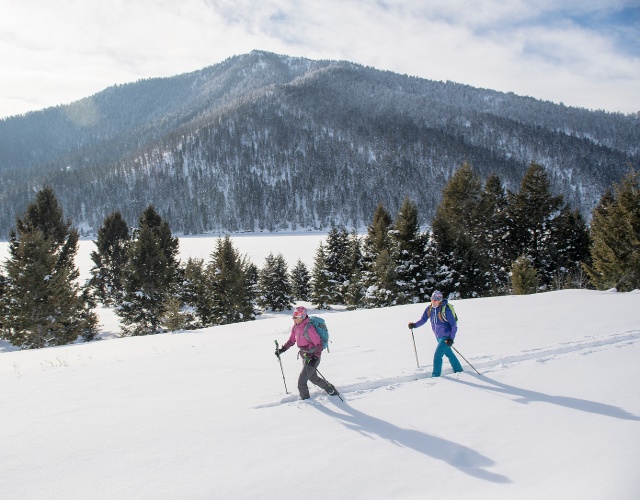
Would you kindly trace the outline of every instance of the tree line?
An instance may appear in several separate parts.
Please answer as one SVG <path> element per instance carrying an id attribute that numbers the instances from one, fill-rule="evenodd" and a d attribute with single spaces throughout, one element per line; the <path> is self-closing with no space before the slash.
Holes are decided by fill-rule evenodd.
<path id="1" fill-rule="evenodd" d="M 640 288 L 640 175 L 633 170 L 604 194 L 594 211 L 590 226 L 557 195 L 552 194 L 546 170 L 533 162 L 524 175 L 517 191 L 511 193 L 497 175 L 490 175 L 484 183 L 469 163 L 464 163 L 442 188 L 442 198 L 428 231 L 421 230 L 417 205 L 407 197 L 394 217 L 379 203 L 365 235 L 334 225 L 317 248 L 312 270 L 299 260 L 291 270 L 282 255 L 268 255 L 261 269 L 239 253 L 229 236 L 217 239 L 208 260 L 190 258 L 185 264 L 178 259 L 179 240 L 173 236 L 168 222 L 150 205 L 140 214 L 136 228 L 131 228 L 118 210 L 106 217 L 96 237 L 90 280 L 79 286 L 75 260 L 79 233 L 65 217 L 51 186 L 41 189 L 11 232 L 9 242 L 10 255 L 0 276 L 0 336 L 21 348 L 36 348 L 94 339 L 97 333 L 97 317 L 92 310 L 99 303 L 113 308 L 121 319 L 122 335 L 143 335 L 253 320 L 263 310 L 290 310 L 296 301 L 309 301 L 319 309 L 341 304 L 353 309 L 426 302 L 434 288 L 455 299 L 529 293 L 567 288 L 616 288 L 622 292 Z"/>

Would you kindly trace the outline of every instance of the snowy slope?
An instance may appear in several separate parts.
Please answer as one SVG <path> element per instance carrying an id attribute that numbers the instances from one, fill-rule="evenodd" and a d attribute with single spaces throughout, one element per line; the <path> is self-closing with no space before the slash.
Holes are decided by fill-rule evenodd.
<path id="1" fill-rule="evenodd" d="M 421 368 L 417 367 L 408 321 L 419 319 L 425 304 L 374 310 L 323 312 L 332 332 L 331 352 L 323 355 L 320 371 L 342 391 L 345 403 L 312 389 L 312 400 L 303 403 L 285 392 L 281 369 L 273 352 L 275 339 L 284 343 L 291 325 L 289 314 L 275 314 L 257 321 L 191 332 L 109 340 L 49 349 L 0 353 L 0 399 L 2 403 L 0 431 L 1 497 L 15 499 L 295 499 L 427 499 L 638 498 L 640 457 L 640 293 L 565 291 L 534 295 L 455 301 L 461 325 L 455 346 L 483 375 L 478 377 L 463 360 L 464 373 L 453 375 L 447 362 L 441 379 L 429 378 L 435 341 L 425 326 L 414 333 Z M 300 366 L 292 349 L 282 356 L 287 386 L 293 394 Z"/>

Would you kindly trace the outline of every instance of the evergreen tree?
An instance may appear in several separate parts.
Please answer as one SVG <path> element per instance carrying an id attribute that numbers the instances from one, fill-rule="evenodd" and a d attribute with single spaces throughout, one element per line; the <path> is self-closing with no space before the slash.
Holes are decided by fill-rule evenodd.
<path id="1" fill-rule="evenodd" d="M 17 219 L 16 229 L 11 231 L 9 243 L 10 257 L 6 263 L 7 278 L 2 299 L 2 336 L 14 345 L 26 348 L 36 348 L 72 343 L 80 336 L 86 339 L 92 339 L 97 331 L 97 317 L 90 310 L 85 296 L 81 294 L 77 280 L 79 273 L 74 261 L 78 246 L 78 232 L 71 227 L 71 222 L 64 220 L 63 212 L 52 189 L 46 186 L 36 194 L 35 201 L 28 206 L 24 217 Z"/>
<path id="2" fill-rule="evenodd" d="M 481 184 L 479 177 L 474 173 L 471 166 L 465 162 L 455 173 L 443 190 L 443 197 L 432 223 L 432 247 L 430 251 L 431 271 L 435 278 L 435 286 L 446 295 L 453 293 L 464 298 L 483 296 L 491 289 L 492 281 L 488 259 L 482 248 L 477 245 L 476 240 L 482 232 L 482 224 L 480 218 Z"/>
<path id="3" fill-rule="evenodd" d="M 540 285 L 544 288 L 551 288 L 557 267 L 557 263 L 553 255 L 555 242 L 554 236 L 556 219 L 563 204 L 563 197 L 552 195 L 550 188 L 550 182 L 544 168 L 535 162 L 530 165 L 522 180 L 519 193 L 510 195 L 508 214 L 509 233 L 508 238 L 510 255 L 512 260 L 522 255 L 528 256 L 537 270 L 540 280 Z"/>
<path id="4" fill-rule="evenodd" d="M 570 210 L 566 205 L 555 220 L 552 229 L 550 251 L 551 259 L 555 264 L 555 274 L 552 288 L 556 289 L 573 288 L 584 288 L 589 285 L 583 271 L 582 264 L 590 262 L 590 240 L 589 231 L 580 212 Z"/>
<path id="5" fill-rule="evenodd" d="M 310 274 L 305 264 L 299 259 L 298 260 L 290 275 L 290 280 L 292 287 L 292 299 L 299 301 L 309 301 L 311 293 L 311 279 Z"/>
<path id="6" fill-rule="evenodd" d="M 351 257 L 352 246 L 349 233 L 343 226 L 339 227 L 333 226 L 327 234 L 327 240 L 324 250 L 324 259 L 326 276 L 330 284 L 330 302 L 334 304 L 345 304 L 347 292 L 351 280 L 352 266 L 352 255 Z"/>
<path id="7" fill-rule="evenodd" d="M 245 273 L 244 288 L 245 286 L 245 299 L 252 309 L 251 318 L 256 319 L 254 318 L 261 313 L 258 307 L 257 302 L 259 291 L 259 271 L 256 265 L 251 262 L 247 259 L 243 259 L 246 266 Z"/>
<path id="8" fill-rule="evenodd" d="M 368 307 L 381 307 L 394 304 L 397 292 L 395 268 L 395 262 L 393 258 L 392 241 L 389 233 L 392 227 L 392 218 L 382 204 L 379 204 L 375 210 L 372 223 L 368 228 L 367 234 L 364 239 L 363 250 L 363 257 L 362 286 L 365 291 L 365 302 Z"/>
<path id="9" fill-rule="evenodd" d="M 7 278 L 0 271 L 0 338 L 2 333 L 4 310 L 4 299 L 8 282 Z"/>
<path id="10" fill-rule="evenodd" d="M 119 211 L 115 211 L 105 218 L 104 222 L 98 233 L 97 241 L 94 242 L 97 249 L 90 254 L 95 266 L 90 270 L 91 276 L 89 286 L 102 303 L 107 306 L 117 302 L 124 292 L 123 274 L 128 260 L 128 248 L 130 240 L 129 227 Z"/>
<path id="11" fill-rule="evenodd" d="M 258 305 L 264 308 L 268 308 L 274 311 L 290 310 L 292 307 L 291 288 L 286 261 L 281 253 L 275 257 L 271 252 L 266 258 L 264 267 L 259 273 L 259 278 L 258 282 L 260 291 L 258 301 Z"/>
<path id="12" fill-rule="evenodd" d="M 240 255 L 238 251 L 233 245 L 231 239 L 228 235 L 223 238 L 218 239 L 205 270 L 205 283 L 204 290 L 207 307 L 202 313 L 202 318 L 204 326 L 235 323 L 255 319 L 252 285 L 248 275 L 251 271 L 251 264 L 247 258 Z"/>
<path id="13" fill-rule="evenodd" d="M 362 247 L 362 240 L 354 229 L 350 237 L 351 271 L 351 279 L 346 291 L 345 302 L 350 310 L 356 309 L 365 306 L 365 289 L 363 285 L 363 277 L 364 261 Z"/>
<path id="14" fill-rule="evenodd" d="M 189 258 L 186 263 L 182 272 L 182 283 L 180 287 L 179 286 L 181 303 L 191 308 L 195 311 L 195 317 L 191 326 L 195 328 L 203 326 L 202 316 L 207 314 L 208 308 L 205 289 L 205 271 L 204 260 L 199 258 Z"/>
<path id="15" fill-rule="evenodd" d="M 396 303 L 402 304 L 422 302 L 426 300 L 429 294 L 425 287 L 427 280 L 424 267 L 425 237 L 419 232 L 418 213 L 417 206 L 406 197 L 394 223 L 393 228 L 390 232 L 394 245 L 393 252 L 396 262 L 396 267 L 395 271 L 398 289 L 398 293 Z"/>
<path id="16" fill-rule="evenodd" d="M 321 241 L 315 253 L 314 266 L 312 272 L 312 285 L 311 302 L 319 309 L 329 309 L 330 300 L 332 296 L 331 291 L 331 283 L 326 269 L 324 244 Z"/>
<path id="17" fill-rule="evenodd" d="M 162 319 L 162 326 L 168 331 L 175 331 L 182 330 L 194 327 L 194 315 L 189 309 L 184 307 L 182 301 L 177 297 L 171 296 L 165 303 L 165 308 L 164 315 Z"/>
<path id="18" fill-rule="evenodd" d="M 160 216 L 151 205 L 139 217 L 139 228 L 131 245 L 125 273 L 126 278 L 123 296 L 115 311 L 121 317 L 123 334 L 128 335 L 146 335 L 160 332 L 168 301 L 176 295 L 179 263 L 177 257 L 179 243 L 177 238 L 172 237 L 169 225 Z"/>
<path id="19" fill-rule="evenodd" d="M 538 286 L 538 274 L 530 259 L 524 255 L 514 261 L 511 271 L 511 281 L 513 293 L 517 295 L 531 294 L 536 293 Z"/>
<path id="20" fill-rule="evenodd" d="M 614 287 L 620 291 L 630 291 L 640 288 L 640 190 L 639 173 L 632 171 L 624 177 L 619 185 L 614 185 L 614 190 L 606 193 L 600 201 L 599 205 L 594 209 L 591 224 L 591 252 L 592 266 L 584 265 L 594 285 L 600 290 Z"/>
<path id="21" fill-rule="evenodd" d="M 375 283 L 367 288 L 366 292 L 365 301 L 369 307 L 384 307 L 396 304 L 397 292 L 398 288 L 397 283 L 396 262 L 393 257 L 390 249 L 384 249 L 379 253 L 370 270 L 372 276 L 376 278 Z"/>
<path id="22" fill-rule="evenodd" d="M 509 286 L 509 269 L 511 265 L 507 253 L 505 242 L 508 234 L 507 225 L 507 213 L 508 202 L 506 193 L 501 180 L 496 174 L 488 176 L 480 197 L 478 221 L 479 229 L 476 235 L 476 243 L 488 260 L 490 281 L 490 288 L 488 292 L 492 295 L 499 295 L 507 293 Z"/>

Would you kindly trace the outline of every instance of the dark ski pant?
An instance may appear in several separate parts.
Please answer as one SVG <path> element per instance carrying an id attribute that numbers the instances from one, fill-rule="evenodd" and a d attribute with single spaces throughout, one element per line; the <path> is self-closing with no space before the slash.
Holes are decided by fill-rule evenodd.
<path id="1" fill-rule="evenodd" d="M 464 371 L 459 361 L 450 346 L 446 345 L 445 339 L 438 339 L 438 345 L 434 354 L 432 377 L 439 377 L 441 373 L 444 355 L 448 358 L 455 373 Z"/>
<path id="2" fill-rule="evenodd" d="M 303 360 L 303 364 L 298 381 L 298 389 L 301 398 L 306 399 L 310 397 L 309 389 L 307 384 L 309 381 L 329 393 L 332 391 L 333 387 L 328 382 L 318 375 L 317 368 L 320 362 L 320 358 L 314 364 L 305 364 L 304 359 Z"/>

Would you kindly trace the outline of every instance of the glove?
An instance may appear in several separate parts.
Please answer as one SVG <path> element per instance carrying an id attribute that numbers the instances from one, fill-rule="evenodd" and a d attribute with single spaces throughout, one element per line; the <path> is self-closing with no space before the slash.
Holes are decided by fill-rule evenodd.
<path id="1" fill-rule="evenodd" d="M 451 338 L 445 340 L 445 344 L 448 346 L 452 346 L 454 342 Z"/>
<path id="2" fill-rule="evenodd" d="M 283 353 L 288 349 L 284 348 L 278 348 L 275 350 L 275 354 L 278 358 L 282 352 Z"/>
<path id="3" fill-rule="evenodd" d="M 318 360 L 318 357 L 314 355 L 315 356 L 307 357 L 305 359 L 305 364 L 312 365 L 313 367 Z"/>
<path id="4" fill-rule="evenodd" d="M 408 323 L 408 328 L 410 329 L 414 329 L 415 327 L 415 323 L 411 322 Z"/>

